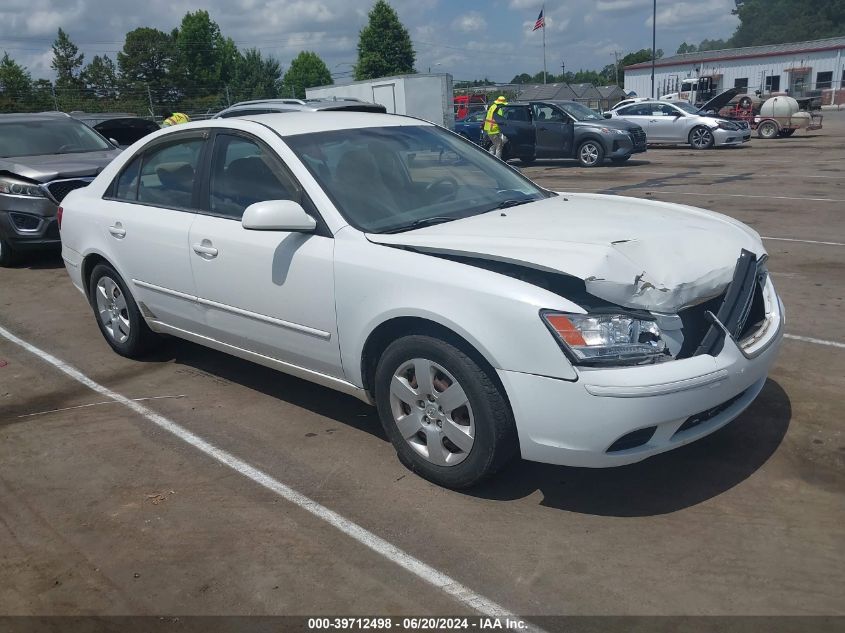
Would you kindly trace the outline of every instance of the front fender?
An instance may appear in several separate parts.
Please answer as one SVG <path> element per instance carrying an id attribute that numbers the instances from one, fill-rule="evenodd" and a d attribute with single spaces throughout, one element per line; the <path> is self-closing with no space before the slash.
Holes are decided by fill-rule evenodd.
<path id="1" fill-rule="evenodd" d="M 364 235 L 351 228 L 336 234 L 335 263 L 336 301 L 339 343 L 345 375 L 350 382 L 362 387 L 361 362 L 364 346 L 370 334 L 381 324 L 398 317 L 414 317 L 429 320 L 453 331 L 466 340 L 496 369 L 537 374 L 568 380 L 577 380 L 577 374 L 541 320 L 538 312 L 543 308 L 582 313 L 583 309 L 567 299 L 522 281 L 470 265 L 435 256 L 369 242 Z"/>

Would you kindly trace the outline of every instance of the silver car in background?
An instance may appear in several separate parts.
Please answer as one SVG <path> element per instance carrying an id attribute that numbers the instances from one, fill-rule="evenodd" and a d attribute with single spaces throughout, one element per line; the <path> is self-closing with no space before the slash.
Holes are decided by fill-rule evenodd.
<path id="1" fill-rule="evenodd" d="M 704 114 L 710 109 L 706 106 L 699 109 L 685 102 L 671 102 L 650 100 L 615 108 L 604 114 L 606 118 L 619 118 L 638 124 L 645 130 L 649 144 L 661 143 L 666 144 L 688 144 L 695 149 L 709 149 L 713 147 L 738 146 L 750 140 L 751 132 L 748 126 L 735 121 L 730 121 L 711 114 Z"/>

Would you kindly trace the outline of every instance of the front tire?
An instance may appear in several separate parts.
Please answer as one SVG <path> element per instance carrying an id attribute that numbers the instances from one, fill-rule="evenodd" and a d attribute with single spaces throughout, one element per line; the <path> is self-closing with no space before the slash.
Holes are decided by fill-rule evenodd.
<path id="1" fill-rule="evenodd" d="M 411 470 L 441 486 L 457 489 L 474 486 L 499 470 L 517 454 L 518 443 L 512 413 L 501 389 L 475 360 L 456 347 L 442 340 L 422 335 L 412 335 L 394 341 L 383 353 L 375 372 L 375 398 L 382 424 L 402 463 Z"/>
<path id="2" fill-rule="evenodd" d="M 700 150 L 705 150 L 713 147 L 715 140 L 712 132 L 707 126 L 697 126 L 690 132 L 689 139 L 689 143 L 693 149 Z"/>
<path id="3" fill-rule="evenodd" d="M 148 327 L 135 301 L 122 278 L 110 265 L 101 263 L 96 266 L 92 272 L 89 283 L 89 297 L 99 329 L 109 345 L 120 355 L 130 358 L 139 358 L 154 348 L 159 339 Z"/>
<path id="4" fill-rule="evenodd" d="M 580 164 L 584 167 L 594 167 L 600 165 L 604 158 L 604 147 L 600 142 L 593 140 L 588 140 L 579 145 L 577 157 Z"/>
<path id="5" fill-rule="evenodd" d="M 14 265 L 18 260 L 18 256 L 17 252 L 13 250 L 8 242 L 0 235 L 0 267 L 8 267 Z"/>

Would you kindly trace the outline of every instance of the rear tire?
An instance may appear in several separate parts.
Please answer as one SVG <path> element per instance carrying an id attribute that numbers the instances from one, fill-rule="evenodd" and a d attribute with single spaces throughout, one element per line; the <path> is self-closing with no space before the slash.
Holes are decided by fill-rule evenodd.
<path id="1" fill-rule="evenodd" d="M 517 454 L 518 444 L 512 413 L 500 387 L 469 355 L 445 341 L 424 335 L 412 335 L 398 339 L 389 345 L 379 360 L 374 377 L 375 397 L 381 422 L 401 461 L 407 468 L 438 485 L 455 489 L 466 488 L 477 484 L 502 468 Z"/>
<path id="2" fill-rule="evenodd" d="M 101 263 L 96 266 L 92 272 L 89 283 L 89 298 L 99 328 L 106 341 L 117 354 L 130 358 L 139 358 L 151 351 L 160 341 L 159 337 L 149 329 L 135 301 L 122 278 L 110 265 Z"/>
<path id="3" fill-rule="evenodd" d="M 582 167 L 595 167 L 599 165 L 603 162 L 605 153 L 603 145 L 598 141 L 590 139 L 585 141 L 578 147 L 577 158 Z"/>
<path id="4" fill-rule="evenodd" d="M 768 139 L 772 139 L 778 136 L 780 129 L 776 121 L 767 120 L 760 123 L 757 130 L 759 138 Z"/>
<path id="5" fill-rule="evenodd" d="M 17 262 L 19 258 L 17 253 L 1 235 L 0 237 L 0 267 L 7 267 L 11 266 Z"/>

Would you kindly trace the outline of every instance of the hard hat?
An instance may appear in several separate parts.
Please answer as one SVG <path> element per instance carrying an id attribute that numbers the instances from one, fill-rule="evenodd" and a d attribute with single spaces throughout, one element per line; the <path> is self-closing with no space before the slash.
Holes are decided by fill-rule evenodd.
<path id="1" fill-rule="evenodd" d="M 505 103 L 507 100 L 504 96 L 500 95 L 495 101 L 495 103 Z"/>

